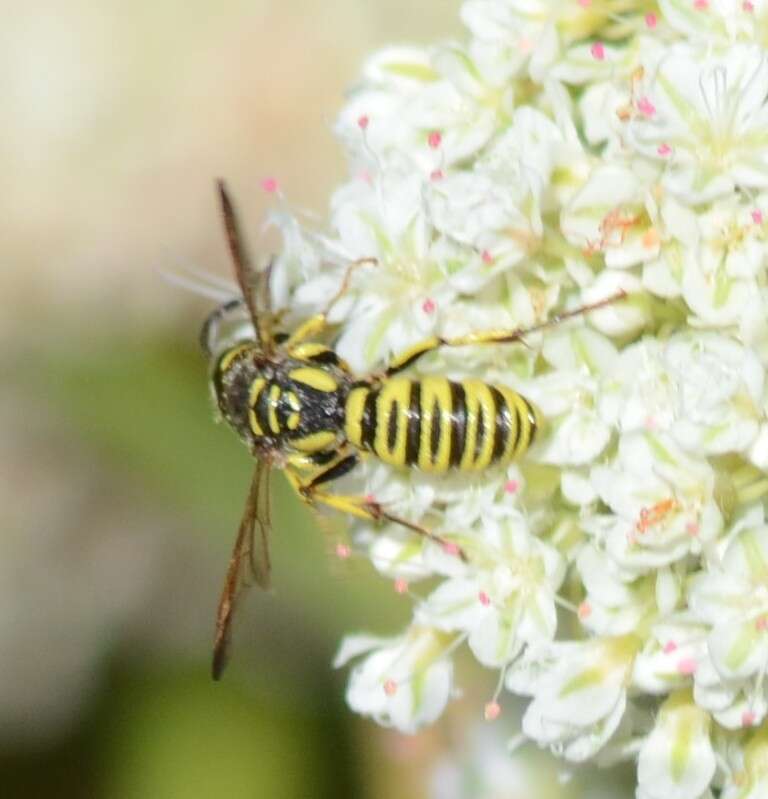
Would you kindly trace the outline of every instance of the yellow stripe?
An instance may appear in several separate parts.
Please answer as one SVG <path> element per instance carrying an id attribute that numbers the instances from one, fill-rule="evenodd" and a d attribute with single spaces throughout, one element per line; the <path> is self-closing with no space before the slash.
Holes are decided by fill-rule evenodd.
<path id="1" fill-rule="evenodd" d="M 384 383 L 377 399 L 377 427 L 374 440 L 374 451 L 380 459 L 393 465 L 403 465 L 405 461 L 407 422 L 405 411 L 408 407 L 410 396 L 410 381 L 406 378 L 395 378 Z M 388 445 L 389 426 L 393 413 L 396 432 L 394 445 L 391 451 Z"/>
<path id="2" fill-rule="evenodd" d="M 254 408 L 258 401 L 259 396 L 266 383 L 265 378 L 257 378 L 252 382 L 249 394 L 249 423 L 253 432 L 257 437 L 264 436 L 264 432 L 259 423 L 255 413 Z"/>
<path id="3" fill-rule="evenodd" d="M 299 412 L 301 408 L 299 398 L 294 392 L 289 390 L 285 392 L 284 396 L 285 396 L 290 406 L 293 411 Z"/>
<path id="4" fill-rule="evenodd" d="M 351 444 L 359 448 L 362 447 L 362 421 L 366 399 L 370 390 L 368 387 L 360 387 L 351 390 L 347 398 L 345 409 L 345 424 L 344 431 L 346 437 Z"/>
<path id="5" fill-rule="evenodd" d="M 490 465 L 493 451 L 493 442 L 496 423 L 496 409 L 492 394 L 487 384 L 480 381 L 468 380 L 463 382 L 466 390 L 470 392 L 476 392 L 479 403 L 478 410 L 483 407 L 484 436 L 481 450 L 474 462 L 473 468 L 479 470 L 483 469 Z M 476 428 L 476 441 L 478 431 Z"/>
<path id="6" fill-rule="evenodd" d="M 521 429 L 520 440 L 513 456 L 515 458 L 522 457 L 527 451 L 531 443 L 532 429 L 532 424 L 529 415 L 530 412 L 523 397 L 515 393 L 515 400 L 519 415 L 521 419 Z M 542 420 L 540 415 L 536 408 L 531 403 L 531 409 L 533 413 L 537 429 L 540 435 L 542 424 Z"/>
<path id="7" fill-rule="evenodd" d="M 308 342 L 306 343 L 297 345 L 291 349 L 290 355 L 299 360 L 306 360 L 329 350 L 328 346 L 318 343 Z"/>
<path id="8" fill-rule="evenodd" d="M 337 390 L 338 385 L 335 379 L 325 371 L 316 368 L 308 367 L 303 367 L 292 370 L 288 376 L 293 380 L 304 384 L 319 391 L 328 392 L 333 392 Z"/>
<path id="9" fill-rule="evenodd" d="M 495 406 L 488 386 L 481 381 L 468 379 L 461 382 L 465 390 L 467 413 L 467 427 L 465 445 L 460 465 L 460 469 L 468 471 L 474 471 L 482 469 L 489 465 L 493 449 L 493 437 L 495 426 L 495 414 L 489 418 L 488 410 L 493 411 Z M 484 411 L 484 438 L 481 451 L 475 459 L 475 452 L 479 429 L 478 420 L 482 407 Z"/>
<path id="10" fill-rule="evenodd" d="M 300 439 L 291 440 L 290 444 L 293 448 L 303 452 L 316 452 L 326 449 L 336 441 L 337 434 L 332 431 L 321 431 L 312 434 Z"/>
<path id="11" fill-rule="evenodd" d="M 472 391 L 471 381 L 461 381 L 465 391 L 466 418 L 467 416 L 464 440 L 464 447 L 461 460 L 459 465 L 459 469 L 465 471 L 469 471 L 473 469 L 474 457 L 474 452 L 477 429 L 477 417 L 478 400 L 476 392 Z"/>
<path id="12" fill-rule="evenodd" d="M 234 347 L 224 354 L 219 361 L 218 370 L 222 372 L 226 371 L 237 357 L 245 351 L 251 349 L 253 345 L 247 344 L 242 344 Z"/>
<path id="13" fill-rule="evenodd" d="M 286 423 L 288 430 L 292 431 L 298 428 L 300 421 L 300 417 L 298 413 L 294 412 L 287 417 Z"/>
<path id="14" fill-rule="evenodd" d="M 450 447 L 450 422 L 452 407 L 449 381 L 441 377 L 427 377 L 421 380 L 421 417 L 422 421 L 418 461 L 419 468 L 427 472 L 444 472 L 449 469 Z M 431 444 L 434 425 L 438 425 L 438 447 L 435 460 L 433 464 L 431 453 Z M 433 414 L 436 399 L 439 404 L 439 411 L 437 415 Z"/>
<path id="15" fill-rule="evenodd" d="M 281 394 L 281 390 L 278 384 L 273 384 L 270 389 L 269 395 L 268 414 L 268 421 L 271 431 L 276 435 L 280 433 L 281 431 L 277 417 L 277 409 Z"/>

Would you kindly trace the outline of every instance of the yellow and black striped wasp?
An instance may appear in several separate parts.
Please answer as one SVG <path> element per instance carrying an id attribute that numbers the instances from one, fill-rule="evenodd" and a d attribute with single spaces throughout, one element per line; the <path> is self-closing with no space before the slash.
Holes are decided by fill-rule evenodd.
<path id="1" fill-rule="evenodd" d="M 438 376 L 412 378 L 401 374 L 423 356 L 439 348 L 518 342 L 532 332 L 622 299 L 624 293 L 561 314 L 527 330 L 490 330 L 453 338 L 431 337 L 404 351 L 377 373 L 357 377 L 331 347 L 317 341 L 327 326 L 327 312 L 346 289 L 352 269 L 363 264 L 376 264 L 372 257 L 350 264 L 339 292 L 324 313 L 311 317 L 288 334 L 275 330 L 277 316 L 270 308 L 268 280 L 269 270 L 255 271 L 248 257 L 235 210 L 223 181 L 217 184 L 227 240 L 241 296 L 220 306 L 209 315 L 201 330 L 201 344 L 211 359 L 211 387 L 219 412 L 247 446 L 255 459 L 253 476 L 218 607 L 212 665 L 213 679 L 219 679 L 226 664 L 233 616 L 239 595 L 249 576 L 261 587 L 269 587 L 270 563 L 268 540 L 270 529 L 269 475 L 273 467 L 281 470 L 304 503 L 325 505 L 367 520 L 395 522 L 466 559 L 464 551 L 428 529 L 390 513 L 370 497 L 329 493 L 326 485 L 352 471 L 367 454 L 395 467 L 413 467 L 425 472 L 441 474 L 453 470 L 478 471 L 494 465 L 505 465 L 522 456 L 533 443 L 542 421 L 536 408 L 524 397 L 508 387 L 471 379 L 457 381 Z M 251 324 L 247 334 L 217 343 L 218 326 L 226 316 L 245 309 Z"/>

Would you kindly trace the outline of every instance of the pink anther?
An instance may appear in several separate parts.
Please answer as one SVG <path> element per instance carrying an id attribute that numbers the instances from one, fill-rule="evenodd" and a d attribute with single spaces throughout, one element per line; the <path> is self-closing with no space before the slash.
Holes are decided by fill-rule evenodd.
<path id="1" fill-rule="evenodd" d="M 279 189 L 279 184 L 276 178 L 272 177 L 267 177 L 262 180 L 260 185 L 263 191 L 267 193 L 272 194 L 277 193 Z"/>
<path id="2" fill-rule="evenodd" d="M 369 117 L 366 115 L 361 115 L 357 121 L 358 126 L 362 131 L 366 130 L 369 124 Z"/>
<path id="3" fill-rule="evenodd" d="M 486 704 L 484 708 L 484 716 L 485 720 L 490 722 L 496 720 L 500 716 L 501 712 L 501 708 L 498 702 L 492 701 Z"/>
<path id="4" fill-rule="evenodd" d="M 408 583 L 404 578 L 399 578 L 394 581 L 394 588 L 395 592 L 401 595 L 407 593 L 408 589 Z"/>
<path id="5" fill-rule="evenodd" d="M 398 685 L 393 679 L 389 679 L 384 682 L 383 687 L 384 693 L 388 696 L 393 696 L 397 691 Z"/>
<path id="6" fill-rule="evenodd" d="M 647 13 L 645 16 L 645 22 L 646 26 L 650 29 L 654 29 L 658 23 L 658 19 L 656 13 Z"/>
<path id="7" fill-rule="evenodd" d="M 431 172 L 429 177 L 431 181 L 436 182 L 444 179 L 445 175 L 442 169 L 436 169 Z"/>
<path id="8" fill-rule="evenodd" d="M 591 45 L 590 52 L 591 54 L 596 60 L 601 61 L 605 59 L 605 48 L 602 42 L 596 42 Z"/>
<path id="9" fill-rule="evenodd" d="M 663 143 L 657 148 L 657 152 L 659 156 L 665 157 L 671 154 L 672 150 L 671 146 L 667 143 Z"/>
<path id="10" fill-rule="evenodd" d="M 435 312 L 437 306 L 434 300 L 428 297 L 422 304 L 422 310 L 427 314 L 431 314 Z"/>
<path id="11" fill-rule="evenodd" d="M 679 648 L 676 642 L 672 640 L 665 643 L 662 650 L 664 654 L 670 654 L 674 652 Z"/>
<path id="12" fill-rule="evenodd" d="M 334 552 L 338 558 L 342 560 L 348 559 L 351 555 L 351 548 L 346 544 L 341 543 L 337 544 Z"/>
<path id="13" fill-rule="evenodd" d="M 763 214 L 760 209 L 756 209 L 751 212 L 751 217 L 753 221 L 756 225 L 762 225 L 764 220 Z"/>
<path id="14" fill-rule="evenodd" d="M 679 674 L 686 676 L 691 676 L 697 671 L 698 665 L 697 661 L 693 658 L 683 658 L 676 664 L 676 668 Z"/>
<path id="15" fill-rule="evenodd" d="M 443 550 L 446 554 L 454 556 L 458 556 L 461 551 L 458 545 L 452 542 L 447 541 L 443 545 Z"/>
<path id="16" fill-rule="evenodd" d="M 478 594 L 478 598 L 480 602 L 483 606 L 488 606 L 491 604 L 491 600 L 489 596 L 485 591 L 481 590 Z"/>
<path id="17" fill-rule="evenodd" d="M 646 97 L 641 97 L 637 103 L 637 107 L 640 113 L 647 117 L 652 117 L 656 113 L 656 109 L 652 102 Z"/>
<path id="18" fill-rule="evenodd" d="M 442 140 L 442 134 L 438 131 L 433 131 L 429 133 L 427 140 L 429 147 L 432 149 L 436 149 L 441 146 Z"/>

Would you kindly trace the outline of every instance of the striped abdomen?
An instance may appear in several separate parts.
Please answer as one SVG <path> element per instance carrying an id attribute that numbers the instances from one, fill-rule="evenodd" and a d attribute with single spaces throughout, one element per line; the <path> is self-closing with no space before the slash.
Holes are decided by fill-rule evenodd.
<path id="1" fill-rule="evenodd" d="M 360 385 L 353 387 L 347 398 L 345 413 L 345 434 L 350 443 L 362 450 L 370 451 L 384 462 L 399 466 L 416 466 L 426 472 L 442 473 L 451 469 L 480 470 L 494 464 L 506 464 L 524 454 L 534 439 L 537 427 L 537 412 L 526 399 L 511 389 L 470 379 L 458 382 L 439 377 L 428 377 L 418 380 L 396 377 L 374 386 Z"/>

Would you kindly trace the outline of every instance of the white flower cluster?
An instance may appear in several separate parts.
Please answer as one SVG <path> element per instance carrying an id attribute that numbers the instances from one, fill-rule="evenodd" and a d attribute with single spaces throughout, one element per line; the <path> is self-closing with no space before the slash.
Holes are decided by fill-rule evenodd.
<path id="1" fill-rule="evenodd" d="M 757 799 L 768 795 L 768 425 L 765 414 L 768 349 L 768 4 L 765 0 L 466 0 L 461 8 L 468 41 L 421 49 L 391 48 L 371 57 L 336 126 L 351 164 L 351 177 L 333 196 L 329 229 L 312 231 L 284 212 L 274 215 L 286 242 L 274 272 L 275 302 L 302 316 L 325 307 L 354 259 L 376 259 L 356 271 L 331 316 L 339 327 L 338 352 L 362 375 L 381 367 L 388 357 L 430 334 L 452 336 L 492 328 L 522 328 L 624 289 L 629 298 L 529 337 L 522 344 L 443 349 L 420 361 L 414 372 L 481 379 L 510 386 L 536 404 L 547 424 L 539 442 L 513 468 L 435 478 L 367 461 L 355 478 L 357 490 L 462 546 L 467 563 L 400 527 L 355 524 L 350 544 L 413 601 L 413 623 L 396 638 L 348 637 L 336 663 L 355 658 L 347 698 L 353 709 L 408 733 L 436 719 L 456 692 L 451 656 L 465 643 L 478 663 L 499 673 L 499 689 L 484 708 L 488 721 L 500 714 L 504 689 L 530 699 L 521 725 L 524 736 L 573 762 L 637 758 L 639 799 Z"/>

